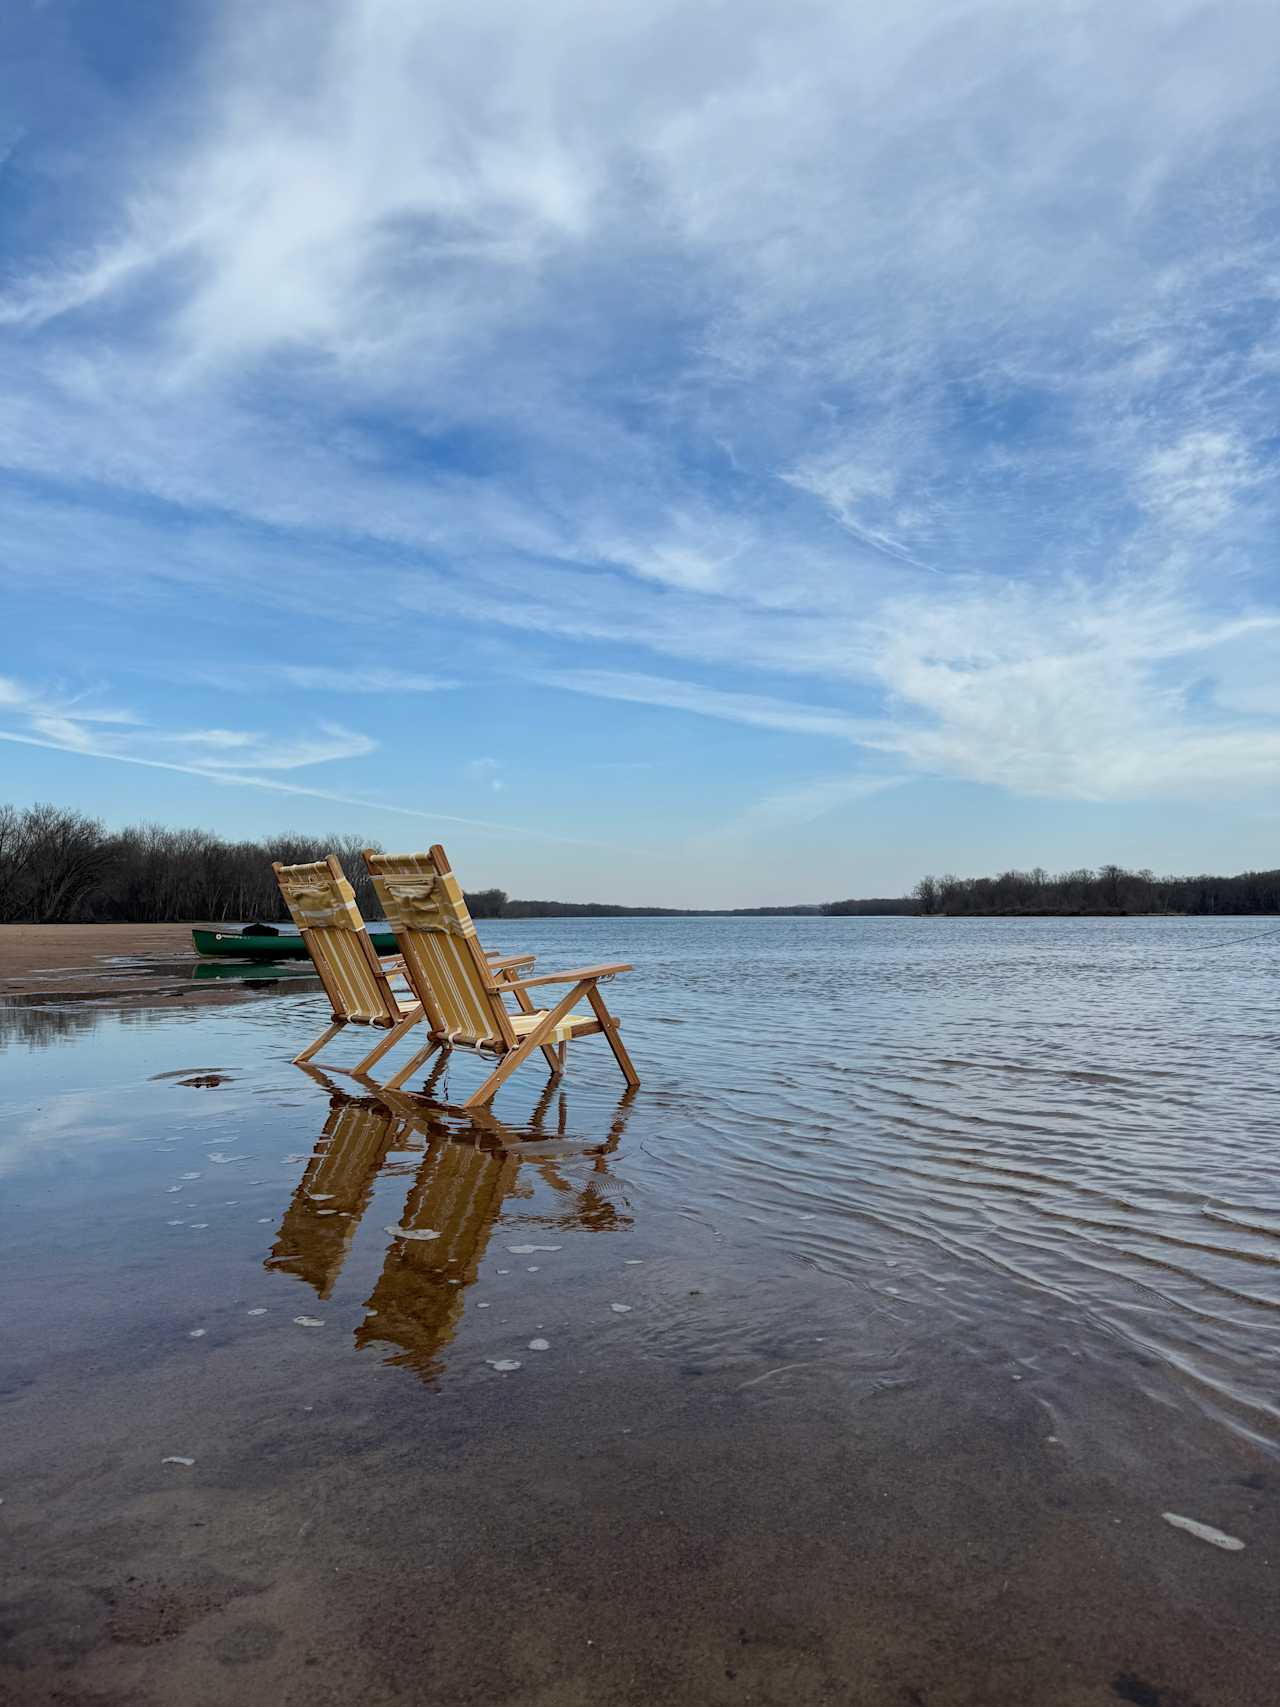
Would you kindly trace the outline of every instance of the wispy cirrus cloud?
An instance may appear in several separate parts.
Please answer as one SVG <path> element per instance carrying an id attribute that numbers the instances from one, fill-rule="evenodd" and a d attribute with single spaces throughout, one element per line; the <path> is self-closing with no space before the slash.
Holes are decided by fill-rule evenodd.
<path id="1" fill-rule="evenodd" d="M 721 7 L 693 0 L 609 13 L 561 0 L 534 11 L 500 3 L 468 21 L 436 4 L 232 0 L 166 100 L 134 103 L 96 151 L 90 196 L 45 161 L 61 222 L 29 217 L 0 296 L 0 471 L 15 489 L 0 523 L 0 574 L 152 610 L 266 611 L 308 638 L 286 664 L 228 666 L 224 683 L 242 693 L 413 695 L 450 686 L 462 657 L 579 694 L 795 735 L 801 779 L 827 765 L 798 743 L 842 742 L 872 771 L 975 781 L 1021 796 L 1110 801 L 1262 799 L 1277 755 L 1277 610 L 1280 232 L 1264 188 L 1280 132 L 1272 85 L 1280 21 L 1242 0 L 1215 17 L 1193 0 L 1045 5 L 1033 30 L 1013 29 L 1003 1 L 904 4 L 889 17 L 823 0 L 793 15 L 747 0 L 727 33 Z M 340 727 L 299 742 L 216 728 L 163 737 L 186 763 L 242 771 L 324 763 L 360 737 Z M 160 755 L 162 738 L 102 723 L 104 750 Z M 87 742 L 90 721 L 52 710 L 42 738 Z M 377 622 L 388 662 L 350 667 L 360 657 Z"/>
<path id="2" fill-rule="evenodd" d="M 520 828 L 423 806 L 415 806 L 288 781 L 280 773 L 371 753 L 377 745 L 369 737 L 323 724 L 310 742 L 273 741 L 257 733 L 225 729 L 162 731 L 120 709 L 97 707 L 82 698 L 61 701 L 10 678 L 0 677 L 0 716 L 11 719 L 11 727 L 0 727 L 0 742 L 55 751 L 158 771 L 197 777 L 222 786 L 264 790 L 277 796 L 329 802 L 358 809 L 365 815 L 387 813 L 426 822 L 442 822 L 509 837 L 514 834 L 552 843 L 600 847 L 609 844 L 534 828 Z"/>
<path id="3" fill-rule="evenodd" d="M 306 693 L 324 694 L 339 697 L 351 694 L 381 696 L 429 694 L 451 690 L 460 685 L 456 679 L 354 661 L 320 665 L 269 663 L 240 665 L 229 663 L 196 674 L 211 685 L 246 692 L 258 692 L 274 686 Z M 187 671 L 184 679 L 191 679 L 192 671 Z"/>
<path id="4" fill-rule="evenodd" d="M 910 779 L 902 775 L 860 775 L 856 774 L 816 778 L 761 796 L 719 832 L 725 837 L 801 828 L 845 807 L 903 786 Z"/>
<path id="5" fill-rule="evenodd" d="M 1237 680 L 1237 658 L 1275 655 L 1280 613 L 1263 609 L 1225 617 L 1206 616 L 1176 575 L 1103 590 L 1078 580 L 1050 587 L 1012 582 L 995 591 L 980 583 L 957 584 L 945 593 L 892 600 L 882 609 L 875 669 L 884 691 L 884 711 L 859 717 L 773 696 L 747 694 L 667 677 L 592 670 L 552 672 L 540 678 L 548 685 L 593 696 L 652 705 L 799 735 L 830 737 L 909 764 L 920 774 L 989 782 L 1025 795 L 1098 800 L 1230 794 L 1264 785 L 1280 758 L 1280 729 L 1274 721 L 1275 696 L 1261 682 L 1246 689 Z"/>
<path id="6" fill-rule="evenodd" d="M 89 695 L 59 696 L 9 678 L 0 678 L 0 710 L 13 720 L 10 737 L 31 736 L 49 746 L 99 757 L 111 756 L 136 761 L 146 760 L 205 773 L 283 772 L 370 754 L 378 745 L 370 737 L 330 722 L 317 722 L 313 733 L 278 737 L 255 731 L 228 728 L 158 729 L 128 710 L 96 704 Z"/>
<path id="7" fill-rule="evenodd" d="M 632 672 L 582 669 L 544 672 L 535 678 L 543 685 L 598 698 L 655 706 L 747 725 L 805 735 L 821 735 L 858 743 L 874 732 L 875 725 L 822 707 L 791 702 L 777 697 L 726 690 L 687 681 Z"/>

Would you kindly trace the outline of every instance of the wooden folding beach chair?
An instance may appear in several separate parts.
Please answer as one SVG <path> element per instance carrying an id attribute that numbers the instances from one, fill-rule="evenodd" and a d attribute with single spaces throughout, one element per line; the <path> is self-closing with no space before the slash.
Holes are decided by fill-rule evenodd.
<path id="1" fill-rule="evenodd" d="M 482 1107 L 534 1049 L 541 1049 L 553 1074 L 563 1072 L 567 1043 L 583 1036 L 603 1032 L 629 1085 L 640 1081 L 618 1034 L 618 1024 L 597 989 L 600 981 L 632 968 L 623 962 L 500 981 L 481 951 L 463 894 L 442 847 L 436 844 L 428 853 L 392 855 L 366 850 L 364 856 L 387 919 L 396 936 L 407 983 L 425 1013 L 430 1035 L 427 1043 L 385 1086 L 393 1091 L 405 1082 L 435 1051 L 461 1045 L 499 1058 L 494 1072 L 461 1106 Z M 527 991 L 551 984 L 570 984 L 569 992 L 548 1009 L 535 1009 Z M 509 1012 L 502 999 L 503 990 L 511 991 L 521 1011 Z M 585 996 L 592 1013 L 571 1011 Z"/>
<path id="2" fill-rule="evenodd" d="M 368 937 L 354 894 L 335 854 L 323 860 L 289 867 L 274 861 L 273 868 L 289 913 L 300 931 L 333 1011 L 330 1026 L 294 1059 L 298 1065 L 309 1061 L 340 1031 L 352 1023 L 386 1030 L 387 1035 L 352 1068 L 329 1069 L 362 1076 L 424 1017 L 420 1000 L 398 996 L 390 979 L 402 971 L 398 957 L 382 962 Z M 486 957 L 481 953 L 480 958 L 496 977 L 532 965 L 534 956 Z"/>

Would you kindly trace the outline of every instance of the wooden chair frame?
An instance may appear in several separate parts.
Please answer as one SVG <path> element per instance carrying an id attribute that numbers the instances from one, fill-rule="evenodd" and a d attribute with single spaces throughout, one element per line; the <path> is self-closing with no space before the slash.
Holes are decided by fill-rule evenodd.
<path id="1" fill-rule="evenodd" d="M 363 1077 L 425 1017 L 420 1000 L 403 1001 L 391 987 L 392 977 L 405 977 L 402 956 L 379 957 L 366 931 L 352 889 L 335 854 L 322 861 L 292 867 L 273 861 L 273 868 L 288 910 L 299 930 L 332 1010 L 331 1024 L 293 1060 L 297 1066 L 310 1062 L 337 1034 L 351 1024 L 367 1025 L 387 1033 L 353 1068 L 326 1063 L 330 1071 Z M 483 957 L 493 976 L 502 977 L 534 965 L 534 955 L 491 956 Z M 356 1005 L 361 994 L 367 1003 L 363 1010 Z"/>
<path id="2" fill-rule="evenodd" d="M 632 969 L 628 963 L 611 963 L 500 981 L 480 949 L 464 900 L 443 847 L 436 844 L 426 854 L 389 855 L 366 849 L 364 856 L 388 920 L 396 934 L 406 982 L 425 1013 L 429 1040 L 384 1086 L 395 1092 L 437 1051 L 448 1051 L 458 1044 L 498 1058 L 498 1064 L 485 1082 L 461 1106 L 467 1109 L 483 1107 L 512 1073 L 539 1048 L 554 1078 L 565 1070 L 568 1041 L 602 1032 L 628 1085 L 639 1086 L 640 1079 L 619 1035 L 619 1022 L 610 1012 L 598 988 L 601 981 Z M 536 1009 L 527 992 L 558 983 L 571 987 L 550 1009 Z M 444 945 L 438 954 L 426 955 L 418 938 L 438 937 Z M 428 923 L 422 900 L 435 894 L 436 922 Z M 585 997 L 595 1018 L 572 1015 L 571 1010 Z M 512 994 L 520 1012 L 512 1014 L 501 999 L 504 993 Z"/>

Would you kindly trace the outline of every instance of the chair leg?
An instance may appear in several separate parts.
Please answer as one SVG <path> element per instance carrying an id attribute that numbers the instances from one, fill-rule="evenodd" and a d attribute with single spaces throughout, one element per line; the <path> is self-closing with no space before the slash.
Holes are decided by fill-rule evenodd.
<path id="1" fill-rule="evenodd" d="M 411 1030 L 421 1020 L 422 1010 L 420 1005 L 398 1024 L 388 1030 L 380 1042 L 349 1071 L 355 1076 L 363 1076 Z"/>
<path id="2" fill-rule="evenodd" d="M 466 1110 L 482 1107 L 491 1100 L 502 1083 L 518 1068 L 531 1052 L 531 1048 L 520 1047 L 509 1052 L 502 1058 L 492 1074 L 472 1096 L 466 1099 L 461 1106 Z"/>
<path id="3" fill-rule="evenodd" d="M 637 1087 L 640 1083 L 640 1079 L 620 1038 L 616 1021 L 609 1011 L 597 987 L 593 984 L 587 992 L 588 998 L 625 1079 L 630 1086 Z"/>
<path id="4" fill-rule="evenodd" d="M 335 1019 L 333 1023 L 308 1047 L 293 1059 L 293 1064 L 303 1064 L 309 1060 L 335 1036 L 348 1022 L 342 1019 Z"/>
<path id="5" fill-rule="evenodd" d="M 385 1089 L 398 1090 L 410 1076 L 433 1054 L 442 1047 L 441 1040 L 433 1038 L 420 1050 L 414 1055 L 402 1069 L 385 1082 Z"/>

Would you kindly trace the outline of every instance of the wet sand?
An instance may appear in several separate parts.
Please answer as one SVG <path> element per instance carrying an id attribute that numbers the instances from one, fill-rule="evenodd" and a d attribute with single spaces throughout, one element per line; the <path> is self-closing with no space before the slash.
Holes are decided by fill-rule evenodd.
<path id="1" fill-rule="evenodd" d="M 233 981 L 194 981 L 193 973 L 196 957 L 189 924 L 105 925 L 8 925 L 0 925 L 0 999 L 68 1001 L 109 998 L 120 1003 L 144 1003 L 158 1000 L 227 1001 L 245 993 Z"/>
<path id="2" fill-rule="evenodd" d="M 484 1375 L 423 1413 L 420 1395 L 390 1379 L 383 1391 L 329 1392 L 295 1368 L 216 1358 L 198 1375 L 106 1374 L 89 1418 L 17 1400 L 14 1419 L 39 1426 L 40 1445 L 7 1475 L 5 1519 L 13 1547 L 0 1697 L 17 1707 L 91 1701 L 100 1707 L 417 1701 L 591 1707 L 597 1703 L 854 1703 L 887 1707 L 1273 1707 L 1280 1690 L 1280 1637 L 1273 1551 L 1264 1545 L 1227 1555 L 1161 1522 L 1161 1503 L 1213 1514 L 1252 1536 L 1277 1514 L 1277 1481 L 1248 1454 L 1180 1440 L 1177 1484 L 1135 1455 L 1124 1477 L 1046 1439 L 1046 1417 L 1036 1400 L 1010 1392 L 1006 1373 L 941 1343 L 929 1349 L 927 1373 L 884 1391 L 844 1392 L 818 1375 L 750 1388 L 710 1371 L 646 1368 L 560 1380 Z M 1134 1431 L 1100 1386 L 1089 1398 L 1098 1430 Z M 195 1466 L 158 1465 L 157 1441 L 196 1456 Z"/>
<path id="3" fill-rule="evenodd" d="M 983 1047 L 1018 1070 L 992 1084 L 951 1040 L 887 1014 L 878 1058 L 868 1047 L 808 1112 L 796 1099 L 819 1070 L 800 1042 L 762 1064 L 755 1031 L 725 1029 L 709 1080 L 699 990 L 682 964 L 653 955 L 640 1001 L 617 995 L 646 1084 L 622 1099 L 603 1050 L 557 1089 L 531 1070 L 481 1123 L 406 1098 L 375 1098 L 287 1065 L 323 1003 L 303 993 L 200 1012 L 63 1004 L 10 1028 L 0 1122 L 0 1258 L 7 1309 L 0 1359 L 0 1702 L 6 1707 L 265 1707 L 362 1702 L 916 1707 L 1272 1707 L 1280 1697 L 1280 1456 L 1266 1401 L 1275 1348 L 1269 1147 L 1233 1125 L 1258 1068 L 1218 1100 L 1189 1043 L 1173 1038 L 1182 1079 L 1161 1078 L 1148 1029 L 1139 1037 L 1152 1087 L 1063 1058 L 1042 1081 L 1022 998 L 1009 1044 L 988 1024 Z M 1199 1132 L 1244 1224 L 1129 1272 L 1104 1236 L 1142 1250 L 1206 1202 L 1192 1139 Z M 465 1091 L 481 1069 L 464 1059 L 429 1086 L 441 1104 Z M 1085 1223 L 1066 1182 L 1122 1197 Z M 1228 1551 L 1166 1522 L 1172 1511 L 1244 1542 Z M 1149 1163 L 1139 1135 L 1163 1121 L 1166 1138 Z M 585 930 L 565 962 L 601 956 Z M 882 1016 L 890 972 L 870 985 Z M 1225 1002 L 1220 961 L 1208 997 Z"/>
<path id="4" fill-rule="evenodd" d="M 189 924 L 120 925 L 48 925 L 10 924 L 0 926 L 0 982 L 7 993 L 40 993 L 53 978 L 80 971 L 100 982 L 100 994 L 110 990 L 111 968 L 103 963 L 113 956 L 190 956 L 194 954 Z"/>

